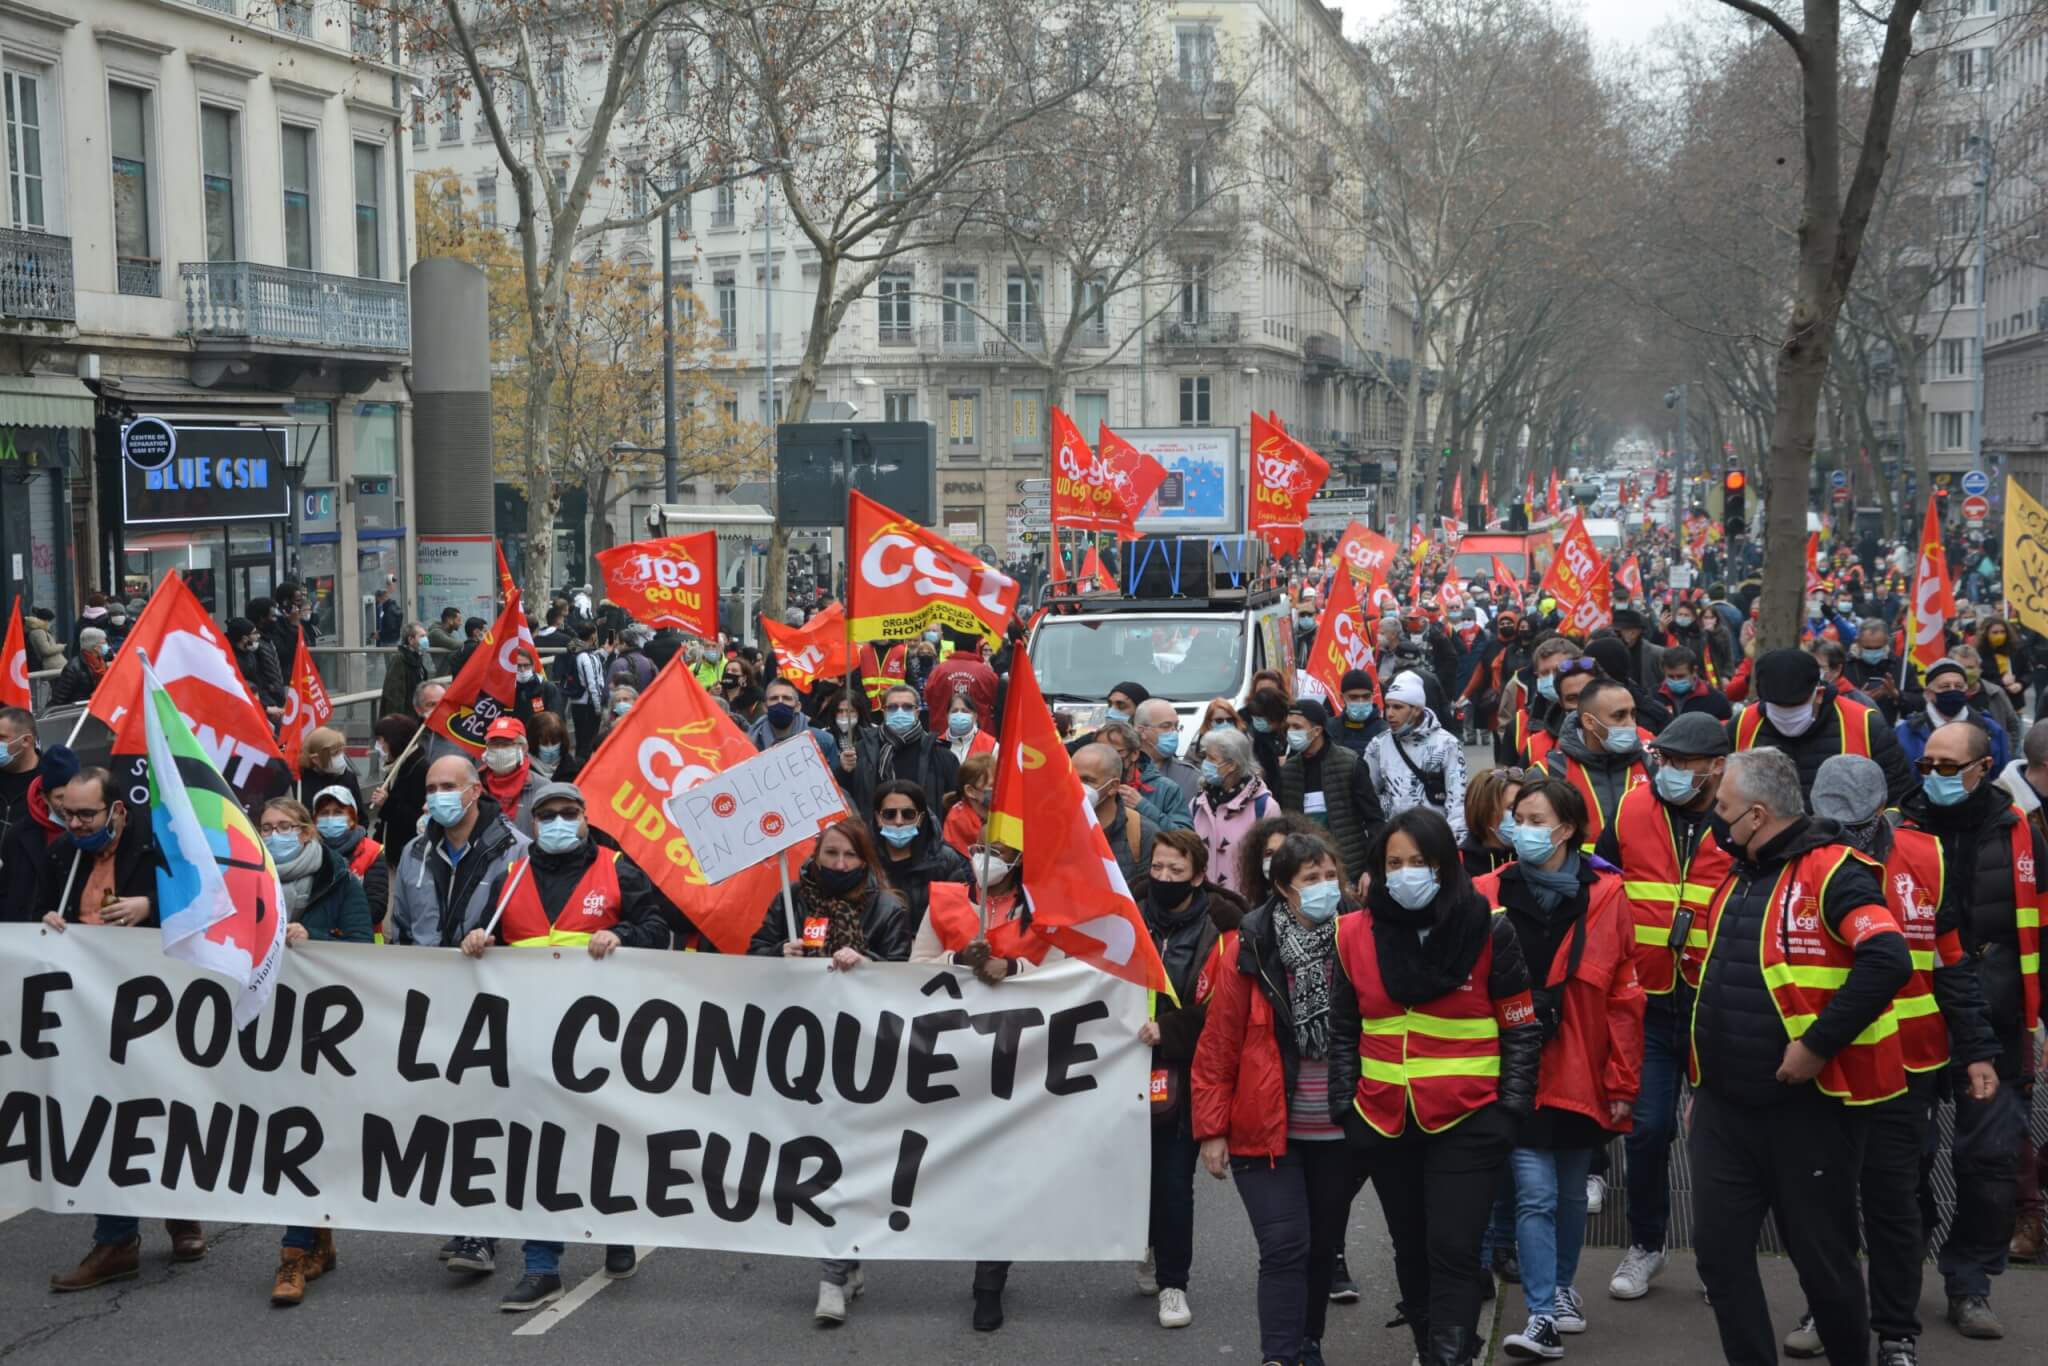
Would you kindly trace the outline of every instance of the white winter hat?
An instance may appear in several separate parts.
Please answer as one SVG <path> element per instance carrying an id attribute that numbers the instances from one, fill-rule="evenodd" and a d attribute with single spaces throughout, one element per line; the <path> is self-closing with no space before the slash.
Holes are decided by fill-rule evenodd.
<path id="1" fill-rule="evenodd" d="M 1385 689 L 1385 700 L 1392 702 L 1398 702 L 1419 707 L 1426 705 L 1426 695 L 1420 677 L 1412 672 L 1402 672 Z"/>

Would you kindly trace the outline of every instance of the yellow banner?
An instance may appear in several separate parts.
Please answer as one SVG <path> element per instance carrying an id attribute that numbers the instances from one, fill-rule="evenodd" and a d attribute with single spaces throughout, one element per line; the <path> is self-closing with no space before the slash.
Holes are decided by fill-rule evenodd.
<path id="1" fill-rule="evenodd" d="M 2048 633 L 2048 510 L 2012 476 L 2008 474 L 2004 511 L 2004 545 L 2001 569 L 2011 619 L 2037 632 Z"/>

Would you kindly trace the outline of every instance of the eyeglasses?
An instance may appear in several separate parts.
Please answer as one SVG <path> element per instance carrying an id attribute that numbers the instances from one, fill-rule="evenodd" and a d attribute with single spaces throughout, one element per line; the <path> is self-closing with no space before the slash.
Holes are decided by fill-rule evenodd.
<path id="1" fill-rule="evenodd" d="M 880 822 L 893 824 L 914 823 L 919 819 L 919 814 L 914 807 L 900 807 L 878 809 L 877 815 Z"/>
<path id="2" fill-rule="evenodd" d="M 75 810 L 58 811 L 53 807 L 51 813 L 68 825 L 78 825 L 94 822 L 107 813 L 108 808 L 102 807 L 89 810 Z"/>
<path id="3" fill-rule="evenodd" d="M 283 823 L 264 823 L 258 828 L 261 834 L 267 836 L 276 834 L 299 833 L 300 828 L 296 823 L 290 822 Z"/>
<path id="4" fill-rule="evenodd" d="M 1600 665 L 1598 659 L 1588 656 L 1581 656 L 1561 662 L 1555 673 L 1560 676 L 1581 672 L 1592 673 L 1599 671 Z"/>
<path id="5" fill-rule="evenodd" d="M 1946 777 L 1953 777 L 1975 766 L 1983 760 L 1958 761 L 1934 759 L 1922 756 L 1916 763 L 1915 767 L 1922 776 L 1937 774 Z"/>
<path id="6" fill-rule="evenodd" d="M 890 704 L 883 707 L 884 713 L 913 714 L 918 710 L 915 704 Z"/>

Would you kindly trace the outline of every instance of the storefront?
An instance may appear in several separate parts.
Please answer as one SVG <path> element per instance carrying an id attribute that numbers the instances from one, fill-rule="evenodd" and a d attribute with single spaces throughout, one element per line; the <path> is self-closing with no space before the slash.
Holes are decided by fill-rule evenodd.
<path id="1" fill-rule="evenodd" d="M 83 439 L 93 420 L 93 395 L 74 379 L 47 376 L 0 376 L 0 614 L 19 595 L 24 609 L 47 608 L 65 636 L 77 610 L 76 573 L 69 500 L 71 483 L 82 471 Z"/>
<path id="2" fill-rule="evenodd" d="M 178 416 L 141 414 L 119 427 L 121 545 L 119 549 L 120 591 L 123 597 L 146 597 L 168 570 L 179 569 L 201 602 L 220 620 L 246 613 L 250 600 L 271 595 L 279 579 L 284 537 L 292 515 L 293 429 L 281 424 L 211 422 Z"/>

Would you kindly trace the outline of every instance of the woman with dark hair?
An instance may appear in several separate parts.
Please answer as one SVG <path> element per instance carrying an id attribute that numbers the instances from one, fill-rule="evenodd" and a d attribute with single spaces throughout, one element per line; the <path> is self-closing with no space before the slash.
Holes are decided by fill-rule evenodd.
<path id="1" fill-rule="evenodd" d="M 421 718 L 410 713 L 391 713 L 378 720 L 373 728 L 374 777 L 387 798 L 379 806 L 372 795 L 367 810 L 383 849 L 382 856 L 389 869 L 395 870 L 404 847 L 418 832 L 425 804 L 425 756 L 416 751 L 429 746 L 432 736 L 420 736 L 417 748 L 412 744 L 421 727 Z M 416 748 L 402 770 L 392 768 L 410 748 Z"/>
<path id="2" fill-rule="evenodd" d="M 1459 848 L 1468 875 L 1477 878 L 1495 871 L 1515 857 L 1510 840 L 1513 823 L 1512 810 L 1524 779 L 1524 770 L 1512 767 L 1496 767 L 1474 774 L 1467 783 L 1464 805 L 1466 835 Z"/>
<path id="3" fill-rule="evenodd" d="M 806 861 L 791 891 L 793 910 L 786 910 L 781 896 L 772 900 L 748 950 L 749 955 L 828 959 L 827 970 L 852 971 L 865 961 L 908 961 L 912 935 L 902 898 L 889 887 L 873 839 L 862 821 L 850 818 L 834 824 L 819 836 L 812 858 Z M 862 1272 L 858 1261 L 824 1260 L 815 1318 L 832 1324 L 844 1321 L 848 1296 L 862 1293 Z"/>
<path id="4" fill-rule="evenodd" d="M 1244 838 L 1237 852 L 1237 869 L 1233 888 L 1249 907 L 1261 904 L 1272 894 L 1267 869 L 1280 845 L 1288 835 L 1299 834 L 1328 840 L 1327 833 L 1310 818 L 1299 813 L 1279 813 L 1258 821 Z"/>
<path id="5" fill-rule="evenodd" d="M 1273 893 L 1216 944 L 1208 1011 L 1191 1069 L 1193 1128 L 1205 1169 L 1218 1180 L 1232 1174 L 1259 1243 L 1258 1303 L 1261 1363 L 1318 1363 L 1334 1266 L 1356 1185 L 1354 1161 L 1333 1112 L 1331 1078 L 1355 1075 L 1334 1063 L 1331 1019 L 1337 918 L 1344 903 L 1344 876 L 1337 856 L 1325 839 L 1296 833 L 1282 840 L 1269 869 Z"/>
<path id="6" fill-rule="evenodd" d="M 1511 1160 L 1515 1186 L 1516 1236 L 1528 1324 L 1502 1341 L 1510 1356 L 1555 1358 L 1564 1351 L 1561 1335 L 1586 1331 L 1583 1303 L 1573 1287 L 1587 1216 L 1587 1180 L 1594 1158 L 1615 1134 L 1628 1132 L 1641 1072 L 1645 999 L 1634 969 L 1634 915 L 1618 870 L 1579 849 L 1589 816 L 1580 790 L 1564 779 L 1544 777 L 1524 785 L 1513 806 L 1515 860 L 1476 882 L 1477 889 L 1513 928 L 1531 967 L 1535 1017 L 1545 1043 L 1533 1112 L 1520 1123 Z"/>
<path id="7" fill-rule="evenodd" d="M 1479 1251 L 1496 1189 L 1513 1142 L 1516 1117 L 1528 1113 L 1535 1090 L 1540 1039 L 1530 1002 L 1528 974 L 1512 924 L 1494 914 L 1470 882 L 1448 822 L 1435 810 L 1418 806 L 1397 813 L 1376 837 L 1366 856 L 1372 880 L 1362 912 L 1339 922 L 1332 998 L 1330 1074 L 1347 1080 L 1330 1095 L 1330 1107 L 1375 1186 L 1394 1249 L 1401 1308 L 1423 1366 L 1463 1366 L 1477 1350 L 1476 1326 L 1482 1292 Z"/>
<path id="8" fill-rule="evenodd" d="M 914 782 L 899 779 L 882 783 L 875 792 L 875 827 L 883 841 L 882 873 L 887 883 L 905 899 L 908 926 L 921 924 L 926 913 L 929 885 L 935 881 L 968 886 L 972 880 L 967 858 L 943 841 L 922 787 Z"/>
<path id="9" fill-rule="evenodd" d="M 961 764 L 957 780 L 958 788 L 949 800 L 943 825 L 943 833 L 946 843 L 964 858 L 969 857 L 974 846 L 981 842 L 987 819 L 996 775 L 994 753 L 970 755 Z"/>

